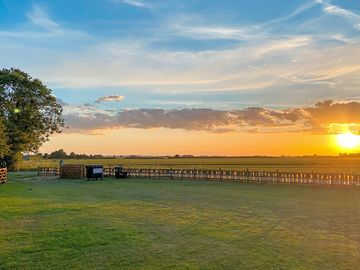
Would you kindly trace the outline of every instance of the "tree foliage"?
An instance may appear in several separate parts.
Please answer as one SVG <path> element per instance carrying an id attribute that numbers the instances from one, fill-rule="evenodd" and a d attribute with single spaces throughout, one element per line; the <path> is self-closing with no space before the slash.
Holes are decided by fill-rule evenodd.
<path id="1" fill-rule="evenodd" d="M 49 156 L 50 159 L 64 159 L 68 157 L 67 153 L 62 149 L 59 149 L 59 150 L 52 152 Z"/>
<path id="2" fill-rule="evenodd" d="M 74 152 L 72 152 L 68 155 L 63 149 L 59 149 L 50 153 L 51 154 L 46 153 L 43 155 L 43 159 L 101 159 L 105 158 L 101 155 L 91 155 L 81 154 L 77 154 Z"/>
<path id="3" fill-rule="evenodd" d="M 10 147 L 9 147 L 7 138 L 5 130 L 5 124 L 2 118 L 0 118 L 0 159 L 2 159 L 6 156 L 10 154 Z M 0 164 L 0 167 L 2 167 L 2 164 Z"/>
<path id="4" fill-rule="evenodd" d="M 57 103 L 56 97 L 52 95 L 51 90 L 47 87 L 38 79 L 34 79 L 24 72 L 18 69 L 2 69 L 0 72 L 0 116 L 3 120 L 7 144 L 10 149 L 10 153 L 6 155 L 9 162 L 16 162 L 24 151 L 36 152 L 43 143 L 48 140 L 50 135 L 54 133 L 60 133 L 64 125 L 64 120 L 62 116 L 62 109 L 61 105 Z"/>

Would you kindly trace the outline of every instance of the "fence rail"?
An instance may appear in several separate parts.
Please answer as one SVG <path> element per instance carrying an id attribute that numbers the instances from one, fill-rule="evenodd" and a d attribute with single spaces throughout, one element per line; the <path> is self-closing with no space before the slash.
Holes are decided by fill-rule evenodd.
<path id="1" fill-rule="evenodd" d="M 308 173 L 292 173 L 275 171 L 277 172 L 253 171 L 245 170 L 241 171 L 229 170 L 204 170 L 188 169 L 184 170 L 178 169 L 145 169 L 127 168 L 130 177 L 161 179 L 185 180 L 226 181 L 248 182 L 271 183 L 306 184 L 319 185 L 342 186 L 353 186 L 360 187 L 360 175 L 344 174 L 330 174 Z M 59 176 L 59 168 L 38 168 L 38 176 Z M 115 175 L 115 168 L 109 167 L 104 167 L 104 176 L 106 177 Z"/>
<path id="2" fill-rule="evenodd" d="M 0 184 L 2 184 L 6 182 L 7 180 L 7 169 L 5 168 L 0 168 Z"/>
<path id="3" fill-rule="evenodd" d="M 56 167 L 39 167 L 38 170 L 38 176 L 59 176 L 60 174 L 60 169 Z"/>
<path id="4" fill-rule="evenodd" d="M 247 171 L 235 171 L 213 170 L 190 170 L 168 169 L 128 169 L 129 175 L 133 177 L 152 178 L 162 179 L 160 178 L 187 180 L 207 180 L 228 181 L 251 182 L 274 183 L 282 183 L 305 184 L 322 185 L 345 186 L 355 186 L 360 187 L 360 175 L 338 174 L 299 173 L 275 172 L 253 171 L 245 170 Z"/>

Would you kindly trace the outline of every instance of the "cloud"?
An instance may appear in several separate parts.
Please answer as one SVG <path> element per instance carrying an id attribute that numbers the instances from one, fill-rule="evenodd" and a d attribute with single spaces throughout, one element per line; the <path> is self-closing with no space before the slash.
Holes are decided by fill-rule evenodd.
<path id="1" fill-rule="evenodd" d="M 289 121 L 298 117 L 295 112 L 275 112 L 260 108 L 247 108 L 243 110 L 233 111 L 224 111 L 209 109 L 178 109 L 174 110 L 154 109 L 141 109 L 125 110 L 114 113 L 107 113 L 103 112 L 99 113 L 71 114 L 65 116 L 66 121 L 73 131 L 86 131 L 113 128 L 135 128 L 142 129 L 161 128 L 208 131 L 213 132 L 235 131 L 239 129 L 246 130 L 255 126 L 272 128 L 277 125 L 281 125 L 285 128 L 290 128 L 294 122 Z"/>
<path id="2" fill-rule="evenodd" d="M 37 77 L 45 77 L 53 86 L 71 88 L 104 87 L 115 88 L 124 87 L 150 93 L 159 93 L 163 88 L 163 94 L 180 94 L 207 93 L 211 94 L 224 92 L 255 93 L 262 90 L 265 94 L 259 97 L 262 102 L 280 88 L 285 89 L 280 96 L 292 101 L 297 87 L 301 87 L 308 92 L 302 94 L 310 99 L 316 94 L 316 98 L 329 98 L 328 94 L 333 92 L 334 86 L 340 90 L 330 98 L 343 98 L 357 95 L 360 72 L 360 46 L 356 43 L 345 43 L 328 47 L 318 43 L 315 37 L 308 36 L 291 37 L 275 40 L 267 40 L 255 46 L 251 44 L 225 50 L 219 50 L 195 52 L 188 52 L 158 51 L 143 47 L 115 43 L 103 44 L 73 55 L 70 60 L 57 62 L 50 70 L 45 70 Z M 100 63 L 102 63 L 101 69 L 92 69 Z M 320 91 L 325 95 L 319 97 Z"/>
<path id="3" fill-rule="evenodd" d="M 185 16 L 180 19 L 178 18 L 173 22 L 170 23 L 170 27 L 173 35 L 181 35 L 193 38 L 194 39 L 229 39 L 243 41 L 251 41 L 255 42 L 261 40 L 271 39 L 274 35 L 274 29 L 278 29 L 282 24 L 288 22 L 295 17 L 309 10 L 319 4 L 317 1 L 309 1 L 296 9 L 287 16 L 274 19 L 263 23 L 253 24 L 242 26 L 232 26 L 216 25 L 212 22 L 204 24 L 203 20 L 199 20 L 198 16 Z"/>
<path id="4" fill-rule="evenodd" d="M 150 8 L 151 6 L 151 5 L 141 0 L 108 0 L 108 2 L 115 3 L 115 4 L 120 3 L 121 3 L 133 6 L 139 8 Z"/>
<path id="5" fill-rule="evenodd" d="M 153 107 L 145 96 L 152 99 L 189 100 L 196 93 L 200 102 L 211 100 L 220 104 L 219 96 L 228 98 L 232 96 L 249 101 L 245 105 L 280 104 L 291 104 L 329 98 L 336 100 L 358 96 L 360 78 L 360 51 L 358 31 L 352 28 L 358 15 L 334 8 L 324 9 L 326 1 L 305 1 L 303 5 L 283 17 L 259 24 L 246 24 L 228 20 L 213 20 L 212 14 L 201 12 L 195 16 L 183 9 L 175 10 L 180 1 L 132 1 L 133 5 L 167 5 L 173 7 L 174 11 L 169 18 L 161 12 L 153 12 L 156 19 L 145 26 L 140 22 L 135 23 L 124 18 L 126 25 L 126 34 L 109 18 L 106 36 L 83 38 L 81 32 L 77 33 L 70 29 L 71 22 L 67 22 L 68 28 L 57 21 L 41 6 L 36 5 L 27 13 L 28 23 L 0 32 L 0 57 L 2 66 L 17 66 L 41 78 L 55 90 L 67 88 L 76 91 L 84 91 L 97 88 L 128 89 L 125 95 L 135 94 L 141 106 L 133 102 L 132 107 Z M 217 46 L 217 44 L 226 44 L 228 39 L 235 42 L 225 46 Z M 99 91 L 96 96 L 104 96 L 108 94 Z M 161 48 L 160 44 L 175 44 Z M 80 104 L 82 100 L 71 100 Z M 75 27 L 85 27 L 78 23 Z M 179 107 L 174 104 L 166 107 Z M 183 43 L 192 45 L 182 47 Z M 103 31 L 95 31 L 97 35 Z"/>
<path id="6" fill-rule="evenodd" d="M 335 103 L 330 100 L 325 101 L 316 103 L 315 108 L 306 108 L 306 112 L 310 115 L 309 119 L 312 126 L 316 126 L 327 125 L 335 123 L 339 124 L 342 123 L 344 124 L 349 123 L 360 123 L 360 102 Z"/>
<path id="7" fill-rule="evenodd" d="M 37 39 L 61 38 L 62 43 L 68 39 L 88 38 L 91 36 L 85 32 L 72 29 L 65 28 L 49 16 L 49 15 L 40 5 L 34 4 L 30 10 L 25 14 L 28 20 L 20 29 L 14 30 L 10 30 L 0 31 L 0 39 L 3 37 L 7 38 L 7 43 L 11 42 L 11 44 L 18 46 L 17 39 L 20 39 L 29 42 L 33 41 Z M 14 42 L 9 38 L 16 38 Z M 23 45 L 24 41 L 19 44 Z"/>
<path id="8" fill-rule="evenodd" d="M 345 9 L 333 4 L 326 0 L 314 0 L 317 2 L 323 5 L 324 12 L 328 13 L 327 14 L 339 16 L 347 19 L 354 23 L 354 28 L 357 28 L 355 29 L 360 30 L 360 15 L 352 11 Z"/>
<path id="9" fill-rule="evenodd" d="M 141 109 L 123 110 L 115 112 L 111 112 L 99 111 L 95 112 L 87 111 L 83 113 L 77 113 L 66 114 L 65 117 L 67 123 L 73 132 L 86 132 L 104 129 L 125 128 L 147 129 L 158 128 L 178 129 L 213 132 L 254 132 L 255 129 L 258 132 L 319 132 L 326 133 L 329 128 L 332 124 L 360 124 L 360 102 L 336 103 L 329 100 L 328 101 L 318 102 L 315 106 L 311 107 L 294 108 L 278 110 L 256 107 L 251 107 L 238 110 L 217 110 L 204 108 L 196 109 L 174 109 L 170 110 L 160 109 Z"/>
<path id="10" fill-rule="evenodd" d="M 27 16 L 33 24 L 37 25 L 49 31 L 52 31 L 62 33 L 61 27 L 60 26 L 57 22 L 53 21 L 41 7 L 37 5 L 34 5 L 32 10 L 28 12 Z"/>
<path id="11" fill-rule="evenodd" d="M 100 103 L 110 101 L 116 101 L 118 102 L 123 100 L 124 98 L 124 96 L 120 95 L 108 95 L 110 96 L 106 96 L 98 98 L 95 102 L 96 103 Z"/>
<path id="12" fill-rule="evenodd" d="M 197 92 L 219 93 L 224 92 L 247 92 L 266 91 L 266 96 L 270 96 L 278 89 L 289 89 L 283 93 L 290 100 L 298 87 L 303 87 L 311 97 L 315 92 L 330 93 L 334 87 L 343 90 L 330 98 L 345 98 L 356 94 L 359 74 L 360 49 L 358 37 L 342 30 L 352 28 L 352 24 L 345 20 L 340 29 L 331 26 L 329 13 L 321 10 L 323 3 L 308 1 L 287 16 L 264 23 L 251 25 L 229 26 L 187 16 L 183 17 L 175 15 L 146 37 L 107 41 L 88 46 L 81 52 L 68 53 L 66 57 L 56 62 L 51 68 L 42 71 L 41 76 L 57 87 L 68 88 L 112 87 L 125 87 L 154 93 L 162 90 L 167 93 L 187 94 Z M 210 49 L 197 51 L 170 49 L 157 49 L 155 43 L 168 41 L 174 38 L 197 40 L 207 43 L 217 39 L 230 39 L 241 41 L 233 46 L 220 49 Z M 302 14 L 315 7 L 320 16 L 313 16 L 312 11 L 307 14 Z M 294 22 L 289 20 L 299 15 Z M 102 69 L 93 69 L 100 64 Z M 310 18 L 304 20 L 304 17 L 310 14 Z M 325 95 L 316 98 L 329 98 Z"/>
<path id="13" fill-rule="evenodd" d="M 175 24 L 172 26 L 174 31 L 173 35 L 179 35 L 187 37 L 190 37 L 194 39 L 210 39 L 208 40 L 217 39 L 222 39 L 245 40 L 253 40 L 261 38 L 266 38 L 268 35 L 260 30 L 258 26 L 244 27 L 236 27 L 238 28 L 233 27 L 215 26 L 207 26 L 191 25 L 191 23 L 186 24 Z"/>
<path id="14" fill-rule="evenodd" d="M 328 133 L 331 134 L 338 134 L 351 133 L 355 134 L 360 135 L 360 123 L 356 124 L 351 123 L 349 124 L 338 124 L 334 123 L 336 124 L 329 124 L 328 129 Z"/>

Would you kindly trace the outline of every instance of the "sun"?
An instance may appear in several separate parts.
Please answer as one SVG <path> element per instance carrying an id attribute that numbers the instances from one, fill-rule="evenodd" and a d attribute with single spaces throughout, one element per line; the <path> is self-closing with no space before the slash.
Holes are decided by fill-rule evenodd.
<path id="1" fill-rule="evenodd" d="M 337 135 L 337 140 L 338 144 L 341 148 L 348 149 L 353 149 L 359 146 L 360 144 L 360 136 L 357 135 L 349 132 L 347 133 Z"/>

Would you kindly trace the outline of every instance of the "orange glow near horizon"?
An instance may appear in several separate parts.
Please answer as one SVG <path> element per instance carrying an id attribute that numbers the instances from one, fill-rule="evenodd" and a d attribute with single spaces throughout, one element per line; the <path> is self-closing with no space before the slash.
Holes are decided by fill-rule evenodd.
<path id="1" fill-rule="evenodd" d="M 126 155 L 169 155 L 180 154 L 203 155 L 239 156 L 268 155 L 280 156 L 281 155 L 336 155 L 341 153 L 333 135 L 317 135 L 305 133 L 241 133 L 237 132 L 225 133 L 213 133 L 197 131 L 189 131 L 159 128 L 161 129 L 123 129 L 105 130 L 101 131 L 101 135 L 91 135 L 68 133 L 61 134 L 51 137 L 51 141 L 47 143 L 42 147 L 41 152 L 51 152 L 58 149 L 63 149 L 68 153 L 72 152 L 89 154 Z"/>

